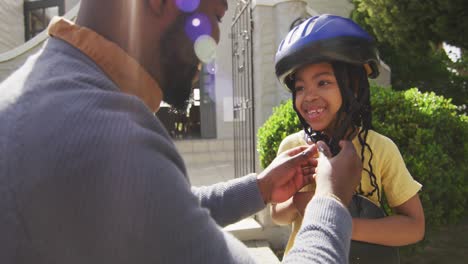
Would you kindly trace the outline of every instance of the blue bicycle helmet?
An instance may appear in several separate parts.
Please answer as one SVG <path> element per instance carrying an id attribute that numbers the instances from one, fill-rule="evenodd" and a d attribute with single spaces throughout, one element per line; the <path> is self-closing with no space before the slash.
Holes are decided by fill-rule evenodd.
<path id="1" fill-rule="evenodd" d="M 379 73 L 379 62 L 378 53 L 373 38 L 357 24 L 350 19 L 334 15 L 324 14 L 323 15 L 311 17 L 292 29 L 281 43 L 276 54 L 275 61 L 275 66 L 276 74 L 281 83 L 291 89 L 285 79 L 299 68 L 304 65 L 312 63 L 338 61 L 356 65 L 363 65 L 369 78 L 376 78 Z"/>
<path id="2" fill-rule="evenodd" d="M 293 108 L 296 112 L 305 132 L 306 139 L 315 142 L 322 140 L 328 144 L 333 155 L 339 152 L 339 140 L 344 139 L 346 135 L 351 135 L 350 131 L 357 131 L 361 127 L 367 138 L 367 132 L 372 126 L 370 106 L 370 92 L 368 78 L 376 78 L 379 73 L 379 62 L 378 53 L 373 38 L 352 20 L 334 15 L 325 14 L 319 16 L 311 17 L 292 29 L 281 43 L 276 54 L 275 63 L 276 74 L 281 83 L 292 92 Z M 297 109 L 295 104 L 294 79 L 294 73 L 301 67 L 308 64 L 329 62 L 333 67 L 343 101 L 335 121 L 336 127 L 331 135 L 327 135 L 322 131 L 317 131 L 306 122 Z"/>

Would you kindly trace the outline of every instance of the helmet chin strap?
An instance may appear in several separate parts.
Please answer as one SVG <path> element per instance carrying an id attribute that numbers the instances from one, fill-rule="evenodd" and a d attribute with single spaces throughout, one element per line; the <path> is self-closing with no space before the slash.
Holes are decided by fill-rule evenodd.
<path id="1" fill-rule="evenodd" d="M 334 156 L 338 154 L 340 150 L 339 143 L 338 145 L 339 140 L 335 140 L 333 137 L 331 138 L 321 131 L 316 131 L 309 127 L 310 126 L 305 127 L 304 125 L 305 137 L 305 139 L 307 143 L 311 142 L 315 143 L 319 141 L 321 141 L 325 142 L 329 146 L 332 156 Z"/>

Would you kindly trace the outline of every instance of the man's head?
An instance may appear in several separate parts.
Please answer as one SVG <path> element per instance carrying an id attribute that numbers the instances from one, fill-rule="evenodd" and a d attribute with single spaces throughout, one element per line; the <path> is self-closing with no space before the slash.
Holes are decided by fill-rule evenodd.
<path id="1" fill-rule="evenodd" d="M 89 27 L 118 45 L 138 61 L 159 84 L 164 94 L 164 101 L 178 108 L 183 108 L 190 95 L 192 88 L 192 83 L 199 70 L 200 59 L 196 54 L 214 53 L 215 43 L 219 43 L 220 35 L 219 24 L 227 9 L 227 0 L 82 0 L 81 8 L 77 21 L 80 25 Z M 196 53 L 195 45 L 203 51 Z M 207 60 L 205 56 L 202 60 Z M 106 16 L 102 16 L 105 12 Z"/>
<path id="2" fill-rule="evenodd" d="M 184 109 L 192 90 L 192 84 L 199 71 L 200 60 L 208 59 L 197 57 L 197 54 L 203 53 L 203 50 L 212 49 L 209 53 L 214 54 L 215 44 L 219 42 L 220 35 L 219 24 L 227 8 L 227 0 L 165 0 L 172 1 L 180 11 L 180 15 L 176 17 L 174 21 L 165 33 L 161 39 L 160 57 L 161 65 L 161 77 L 158 79 L 164 92 L 164 100 L 176 108 L 180 109 Z M 203 41 L 208 39 L 208 43 Z"/>

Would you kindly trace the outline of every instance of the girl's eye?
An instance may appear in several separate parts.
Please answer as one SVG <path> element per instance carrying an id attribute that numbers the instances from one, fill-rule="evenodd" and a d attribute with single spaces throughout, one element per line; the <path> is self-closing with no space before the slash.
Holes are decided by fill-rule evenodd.
<path id="1" fill-rule="evenodd" d="M 330 81 L 322 80 L 320 81 L 319 81 L 318 85 L 320 86 L 324 86 L 330 84 L 331 82 Z"/>
<path id="2" fill-rule="evenodd" d="M 304 90 L 304 87 L 302 86 L 297 86 L 294 88 L 295 92 L 299 92 Z"/>
<path id="3" fill-rule="evenodd" d="M 218 23 L 222 23 L 222 18 L 220 16 L 216 16 Z"/>

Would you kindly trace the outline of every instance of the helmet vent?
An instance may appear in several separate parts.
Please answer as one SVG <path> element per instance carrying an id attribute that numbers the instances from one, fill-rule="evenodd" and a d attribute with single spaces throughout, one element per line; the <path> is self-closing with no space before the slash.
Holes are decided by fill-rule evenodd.
<path id="1" fill-rule="evenodd" d="M 282 40 L 279 46 L 279 49 L 277 50 L 282 50 L 282 48 L 285 42 L 285 40 Z"/>
<path id="2" fill-rule="evenodd" d="M 306 26 L 306 30 L 304 32 L 303 36 L 305 36 L 309 34 L 310 34 L 313 29 L 315 24 L 316 24 L 317 19 L 310 19 Z"/>
<path id="3" fill-rule="evenodd" d="M 290 37 L 288 43 L 288 45 L 297 41 L 297 40 L 300 36 L 300 33 L 299 26 L 297 27 L 293 30 L 294 31 L 290 33 Z"/>

